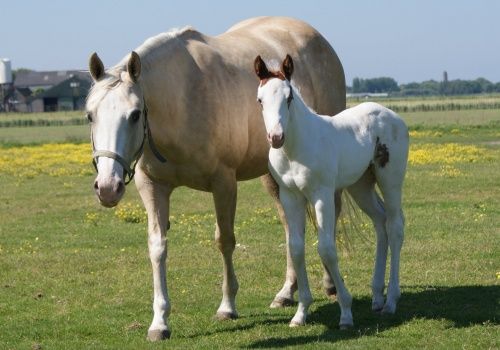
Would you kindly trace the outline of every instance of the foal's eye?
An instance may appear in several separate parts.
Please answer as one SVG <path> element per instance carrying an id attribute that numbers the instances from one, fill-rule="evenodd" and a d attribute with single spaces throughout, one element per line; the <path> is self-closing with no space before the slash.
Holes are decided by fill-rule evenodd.
<path id="1" fill-rule="evenodd" d="M 131 113 L 130 118 L 133 123 L 135 123 L 139 120 L 141 113 L 139 110 L 135 110 Z"/>
<path id="2" fill-rule="evenodd" d="M 89 123 L 92 123 L 93 119 L 91 114 L 89 111 L 87 114 L 86 112 L 86 117 Z"/>

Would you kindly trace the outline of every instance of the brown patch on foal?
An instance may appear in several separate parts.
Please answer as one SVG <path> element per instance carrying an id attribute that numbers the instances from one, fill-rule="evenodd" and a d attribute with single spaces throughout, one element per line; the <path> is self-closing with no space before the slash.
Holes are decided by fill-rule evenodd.
<path id="1" fill-rule="evenodd" d="M 386 144 L 381 144 L 379 139 L 378 136 L 376 142 L 375 155 L 374 157 L 380 166 L 380 167 L 384 167 L 389 161 L 389 152 L 387 147 Z"/>

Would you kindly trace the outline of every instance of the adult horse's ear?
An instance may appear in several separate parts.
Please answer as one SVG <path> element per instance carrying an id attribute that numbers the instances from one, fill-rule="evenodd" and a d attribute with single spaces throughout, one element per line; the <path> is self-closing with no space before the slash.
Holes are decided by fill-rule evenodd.
<path id="1" fill-rule="evenodd" d="M 290 81 L 294 70 L 294 66 L 292 58 L 288 53 L 285 59 L 282 64 L 282 71 L 285 76 L 286 79 Z"/>
<path id="2" fill-rule="evenodd" d="M 132 51 L 127 65 L 127 70 L 132 81 L 135 83 L 138 81 L 141 71 L 141 63 L 139 55 L 134 51 Z"/>
<path id="3" fill-rule="evenodd" d="M 268 78 L 270 75 L 270 74 L 265 63 L 262 59 L 260 55 L 258 55 L 255 60 L 254 63 L 254 69 L 256 74 L 259 78 L 261 80 Z"/>
<path id="4" fill-rule="evenodd" d="M 90 56 L 89 63 L 89 70 L 92 77 L 94 81 L 96 81 L 103 77 L 105 72 L 104 66 L 101 60 L 95 52 Z"/>

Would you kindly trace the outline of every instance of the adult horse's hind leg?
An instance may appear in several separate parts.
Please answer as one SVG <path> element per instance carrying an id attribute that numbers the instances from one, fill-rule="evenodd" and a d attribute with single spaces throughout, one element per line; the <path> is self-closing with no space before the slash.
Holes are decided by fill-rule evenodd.
<path id="1" fill-rule="evenodd" d="M 279 187 L 273 177 L 268 173 L 260 178 L 262 183 L 273 199 L 277 208 L 280 220 L 285 230 L 286 244 L 286 261 L 287 265 L 284 285 L 276 295 L 270 306 L 272 308 L 276 308 L 294 305 L 294 294 L 297 289 L 297 279 L 290 253 L 289 246 L 289 231 L 283 207 L 279 199 Z"/>
<path id="2" fill-rule="evenodd" d="M 156 183 L 149 179 L 139 170 L 136 175 L 136 185 L 145 206 L 148 216 L 148 244 L 149 254 L 152 266 L 154 295 L 153 308 L 154 313 L 153 320 L 148 330 L 148 339 L 154 341 L 166 339 L 170 337 L 170 330 L 168 326 L 168 319 L 171 308 L 168 294 L 166 276 L 166 258 L 167 254 L 166 239 L 166 235 L 168 227 L 169 207 L 169 199 L 172 192 L 173 188 L 169 186 Z"/>
<path id="3" fill-rule="evenodd" d="M 385 210 L 382 202 L 375 189 L 375 178 L 371 167 L 365 173 L 356 183 L 347 189 L 349 193 L 360 208 L 365 214 L 369 216 L 373 224 L 377 238 L 376 253 L 374 271 L 372 281 L 372 310 L 377 312 L 382 310 L 384 303 L 385 274 L 387 257 L 388 246 L 387 233 L 385 228 L 386 218 Z"/>
<path id="4" fill-rule="evenodd" d="M 236 295 L 239 287 L 234 270 L 232 257 L 235 247 L 234 224 L 237 195 L 237 184 L 234 171 L 230 169 L 225 169 L 220 171 L 214 178 L 212 185 L 212 189 L 216 213 L 216 223 L 215 240 L 223 258 L 223 280 L 222 291 L 223 295 L 221 303 L 216 314 L 216 318 L 220 320 L 233 319 L 238 317 L 236 310 L 235 301 Z"/>

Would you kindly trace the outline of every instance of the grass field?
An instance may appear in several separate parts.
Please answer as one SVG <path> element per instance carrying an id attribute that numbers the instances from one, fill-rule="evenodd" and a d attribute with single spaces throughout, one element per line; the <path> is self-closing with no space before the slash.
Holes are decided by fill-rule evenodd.
<path id="1" fill-rule="evenodd" d="M 209 194 L 182 188 L 173 193 L 171 215 L 172 227 L 168 234 L 168 279 L 172 310 L 170 321 L 173 336 L 168 342 L 150 343 L 144 339 L 151 319 L 152 283 L 146 240 L 146 228 L 138 194 L 133 185 L 129 186 L 123 202 L 117 210 L 102 209 L 93 197 L 91 165 L 80 156 L 69 171 L 45 171 L 44 166 L 56 167 L 57 145 L 49 147 L 47 158 L 37 158 L 38 145 L 23 149 L 14 145 L 88 140 L 88 128 L 71 130 L 65 127 L 24 128 L 27 133 L 3 134 L 8 128 L 0 128 L 0 141 L 6 143 L 0 150 L 0 349 L 139 349 L 174 348 L 182 349 L 277 348 L 317 349 L 328 348 L 392 349 L 411 348 L 454 349 L 497 349 L 500 345 L 499 309 L 500 289 L 500 176 L 500 110 L 418 113 L 403 115 L 411 126 L 411 158 L 404 190 L 406 233 L 401 266 L 402 297 L 395 316 L 382 316 L 371 313 L 370 283 L 374 254 L 374 234 L 364 223 L 358 233 L 351 232 L 352 249 L 341 254 L 340 268 L 347 286 L 353 295 L 354 329 L 347 331 L 338 330 L 339 308 L 324 297 L 321 285 L 322 270 L 316 249 L 316 238 L 311 229 L 307 234 L 306 254 L 310 284 L 315 299 L 306 327 L 290 329 L 287 325 L 296 308 L 269 309 L 268 305 L 283 282 L 285 261 L 284 238 L 270 199 L 257 180 L 240 183 L 236 225 L 237 246 L 234 259 L 240 286 L 237 303 L 240 319 L 219 323 L 212 318 L 220 301 L 222 274 L 221 257 L 213 242 L 214 220 L 212 199 Z M 28 171 L 8 169 L 26 164 Z"/>

